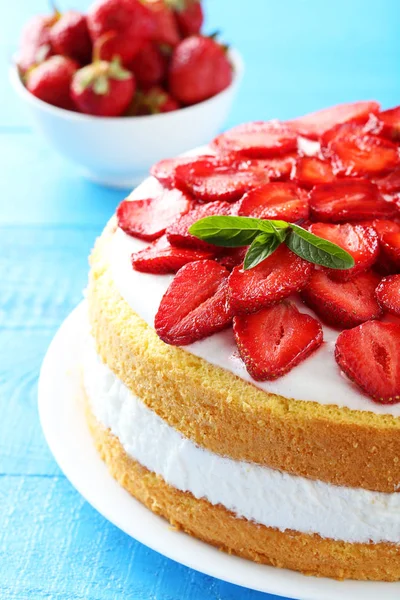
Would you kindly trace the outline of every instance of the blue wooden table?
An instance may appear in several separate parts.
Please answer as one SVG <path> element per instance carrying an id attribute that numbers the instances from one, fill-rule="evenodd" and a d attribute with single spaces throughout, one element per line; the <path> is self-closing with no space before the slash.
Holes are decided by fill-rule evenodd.
<path id="1" fill-rule="evenodd" d="M 37 380 L 41 362 L 56 328 L 81 299 L 87 273 L 87 256 L 95 238 L 122 198 L 121 192 L 104 189 L 81 179 L 75 168 L 56 155 L 31 129 L 7 81 L 7 64 L 23 21 L 35 12 L 48 10 L 46 0 L 3 1 L 0 8 L 0 598 L 18 600 L 69 599 L 109 600 L 119 598 L 139 600 L 259 600 L 270 597 L 218 581 L 182 567 L 135 542 L 106 521 L 85 502 L 62 475 L 49 452 L 40 429 L 37 412 Z M 247 119 L 288 118 L 326 105 L 351 100 L 376 98 L 386 107 L 400 103 L 400 13 L 398 0 L 338 0 L 329 3 L 318 0 L 251 0 L 207 0 L 208 31 L 219 29 L 241 51 L 248 66 L 243 86 L 227 126 Z M 88 1 L 71 1 L 75 7 L 87 8 Z M 67 0 L 56 3 L 66 6 Z"/>

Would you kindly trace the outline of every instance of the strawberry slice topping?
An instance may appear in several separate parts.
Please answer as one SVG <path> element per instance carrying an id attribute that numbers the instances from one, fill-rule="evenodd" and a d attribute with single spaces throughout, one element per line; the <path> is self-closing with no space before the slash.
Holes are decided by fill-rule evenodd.
<path id="1" fill-rule="evenodd" d="M 187 264 L 179 270 L 163 297 L 155 318 L 155 329 L 158 335 L 165 343 L 173 345 L 187 345 L 211 335 L 229 326 L 233 316 L 227 301 L 227 284 L 229 271 L 214 261 L 210 260 L 202 260 Z"/>
<path id="2" fill-rule="evenodd" d="M 359 224 L 365 227 L 372 227 L 376 232 L 380 242 L 384 233 L 389 233 L 396 232 L 400 232 L 400 224 L 395 221 L 382 219 L 375 219 L 371 220 L 367 220 L 361 221 Z"/>
<path id="3" fill-rule="evenodd" d="M 393 216 L 397 213 L 397 206 L 384 200 L 383 200 L 378 191 L 378 188 L 371 182 L 361 179 L 351 179 L 347 180 L 340 180 L 327 184 L 318 185 L 311 191 L 310 198 L 310 206 L 311 216 L 314 220 L 338 223 L 348 221 L 356 221 L 365 219 L 384 218 L 389 218 Z"/>
<path id="4" fill-rule="evenodd" d="M 213 258 L 213 252 L 172 246 L 168 241 L 165 235 L 147 247 L 133 254 L 131 258 L 132 265 L 135 270 L 148 273 L 159 274 L 175 273 L 183 266 L 188 263 L 200 260 Z"/>
<path id="5" fill-rule="evenodd" d="M 208 159 L 196 159 L 189 163 L 177 166 L 175 170 L 176 185 L 181 189 L 190 192 L 197 198 L 205 202 L 220 200 L 229 201 L 234 201 L 239 198 L 248 190 L 261 185 L 268 181 L 267 171 L 251 162 L 233 160 L 229 158 L 210 158 Z"/>
<path id="6" fill-rule="evenodd" d="M 390 141 L 367 133 L 363 133 L 358 125 L 345 124 L 331 132 L 326 133 L 323 140 L 323 154 L 331 158 L 334 173 L 343 176 L 372 176 L 387 172 L 396 167 L 400 164 L 400 156 L 398 148 Z"/>
<path id="7" fill-rule="evenodd" d="M 384 278 L 376 289 L 376 297 L 379 304 L 383 310 L 395 315 L 400 316 L 400 275 L 398 274 Z"/>
<path id="8" fill-rule="evenodd" d="M 374 182 L 382 193 L 386 193 L 391 194 L 389 193 L 400 191 L 400 167 L 390 172 L 388 175 L 374 179 Z"/>
<path id="9" fill-rule="evenodd" d="M 342 224 L 337 225 L 324 223 L 315 223 L 310 226 L 309 230 L 317 236 L 328 240 L 343 248 L 354 258 L 355 264 L 351 269 L 326 269 L 332 279 L 340 281 L 348 281 L 361 272 L 366 270 L 376 262 L 379 252 L 379 241 L 377 233 L 373 227 L 365 227 L 360 225 Z"/>
<path id="10" fill-rule="evenodd" d="M 306 358 L 321 345 L 323 338 L 322 328 L 319 322 L 311 316 L 299 312 L 293 304 L 288 302 L 283 302 L 278 305 L 261 310 L 255 314 L 235 316 L 233 322 L 233 329 L 240 355 L 253 379 L 260 381 L 267 380 L 272 380 L 285 374 Z"/>
<path id="11" fill-rule="evenodd" d="M 356 102 L 338 105 L 321 110 L 287 122 L 288 126 L 296 130 L 299 134 L 312 139 L 318 139 L 322 134 L 336 125 L 350 121 L 360 122 L 363 123 L 367 121 L 371 113 L 375 114 L 379 111 L 380 106 L 377 102 L 371 101 Z"/>
<path id="12" fill-rule="evenodd" d="M 156 197 L 137 200 L 125 200 L 121 202 L 117 209 L 116 214 L 119 226 L 126 234 L 149 241 L 153 241 L 165 233 L 166 228 L 174 222 L 177 217 L 188 212 L 192 206 L 192 200 L 185 194 L 177 190 L 166 190 Z"/>
<path id="13" fill-rule="evenodd" d="M 297 149 L 297 134 L 285 124 L 278 121 L 272 121 L 264 122 L 260 121 L 243 124 L 233 128 L 222 134 L 214 140 L 212 145 L 217 152 L 224 152 L 235 153 L 241 156 L 260 158 L 272 157 L 288 153 Z"/>
<path id="14" fill-rule="evenodd" d="M 224 266 L 229 270 L 231 270 L 235 267 L 242 264 L 245 258 L 248 248 L 248 246 L 242 246 L 244 247 L 230 248 L 221 248 L 221 254 L 220 252 L 217 258 L 217 261 Z"/>
<path id="15" fill-rule="evenodd" d="M 313 269 L 313 265 L 299 257 L 282 244 L 274 253 L 253 268 L 246 271 L 240 266 L 234 268 L 229 279 L 229 300 L 234 314 L 249 313 L 257 311 L 264 307 L 274 304 L 296 292 L 304 288 L 310 278 Z"/>
<path id="16" fill-rule="evenodd" d="M 271 181 L 285 180 L 289 179 L 297 157 L 297 152 L 285 155 L 276 157 L 261 159 L 253 159 L 255 164 L 266 171 L 268 176 Z"/>
<path id="17" fill-rule="evenodd" d="M 381 310 L 375 298 L 375 290 L 381 278 L 373 272 L 361 273 L 348 282 L 340 282 L 334 281 L 322 270 L 315 270 L 302 293 L 302 297 L 306 304 L 315 311 L 320 318 L 333 327 L 344 328 L 350 328 L 368 320 L 378 318 L 381 314 Z"/>
<path id="18" fill-rule="evenodd" d="M 394 270 L 400 270 L 400 232 L 390 232 L 384 233 L 381 237 L 381 248 L 383 255 L 392 263 Z"/>
<path id="19" fill-rule="evenodd" d="M 282 219 L 291 222 L 295 222 L 301 219 L 307 219 L 309 215 L 308 194 L 292 183 L 284 182 L 269 183 L 250 191 L 245 194 L 239 203 L 238 210 L 238 215 L 243 216 L 249 216 L 264 219 Z"/>
<path id="20" fill-rule="evenodd" d="M 370 321 L 350 330 L 342 332 L 339 336 L 336 343 L 335 356 L 337 363 L 347 376 L 377 402 L 384 404 L 400 401 L 400 326 L 396 324 Z"/>
<path id="21" fill-rule="evenodd" d="M 175 175 L 175 171 L 176 167 L 182 165 L 193 162 L 193 157 L 176 157 L 178 158 L 166 159 L 162 160 L 156 163 L 152 166 L 150 170 L 150 174 L 158 180 L 163 186 L 167 188 L 171 188 L 176 187 Z M 210 158 L 210 155 L 205 155 L 198 158 Z"/>
<path id="22" fill-rule="evenodd" d="M 199 205 L 183 216 L 179 218 L 168 228 L 166 233 L 169 242 L 174 245 L 192 248 L 208 250 L 218 250 L 217 247 L 202 240 L 190 234 L 188 229 L 197 221 L 208 216 L 227 215 L 232 214 L 236 206 L 226 202 L 214 202 L 209 204 Z"/>
<path id="23" fill-rule="evenodd" d="M 335 176 L 330 163 L 315 156 L 304 156 L 298 158 L 292 172 L 292 179 L 299 185 L 307 188 L 311 188 L 315 185 L 325 183 L 329 183 L 335 180 Z"/>
<path id="24" fill-rule="evenodd" d="M 378 124 L 380 125 L 379 130 L 380 135 L 382 135 L 397 142 L 400 141 L 400 105 L 391 109 L 378 113 L 377 118 Z"/>

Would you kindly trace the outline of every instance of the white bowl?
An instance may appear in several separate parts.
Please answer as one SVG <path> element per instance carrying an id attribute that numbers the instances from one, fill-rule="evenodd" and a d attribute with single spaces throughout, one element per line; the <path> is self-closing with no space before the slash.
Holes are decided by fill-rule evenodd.
<path id="1" fill-rule="evenodd" d="M 17 68 L 13 66 L 10 70 L 11 82 L 30 113 L 33 124 L 63 156 L 79 165 L 84 175 L 94 181 L 111 187 L 130 188 L 135 186 L 148 175 L 149 167 L 160 159 L 176 156 L 194 147 L 208 143 L 220 130 L 230 109 L 243 72 L 243 62 L 237 51 L 231 51 L 230 56 L 234 69 L 234 77 L 229 87 L 215 96 L 198 104 L 172 112 L 150 116 L 113 118 L 95 117 L 61 109 L 41 101 L 27 91 L 20 79 Z"/>

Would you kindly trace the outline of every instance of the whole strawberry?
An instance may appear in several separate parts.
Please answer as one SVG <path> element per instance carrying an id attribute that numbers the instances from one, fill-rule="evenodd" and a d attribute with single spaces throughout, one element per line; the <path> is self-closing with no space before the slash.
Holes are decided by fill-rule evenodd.
<path id="1" fill-rule="evenodd" d="M 72 79 L 78 68 L 77 63 L 71 59 L 63 56 L 56 55 L 49 58 L 27 73 L 26 82 L 27 89 L 35 96 L 43 101 L 58 107 L 70 110 L 74 110 L 74 104 L 70 92 L 70 87 Z"/>
<path id="2" fill-rule="evenodd" d="M 153 34 L 152 39 L 160 44 L 164 44 L 170 47 L 175 47 L 180 42 L 181 38 L 177 22 L 174 11 L 170 5 L 171 4 L 170 0 L 147 0 L 147 5 L 151 11 L 153 16 L 155 27 Z"/>
<path id="3" fill-rule="evenodd" d="M 138 53 L 130 64 L 129 67 L 134 73 L 138 86 L 146 89 L 161 82 L 166 78 L 167 72 L 168 61 L 166 57 L 155 43 L 151 42 L 147 42 Z"/>
<path id="4" fill-rule="evenodd" d="M 119 56 L 122 63 L 128 65 L 146 41 L 151 39 L 155 30 L 154 18 L 150 9 L 140 0 L 97 0 L 90 8 L 87 15 L 88 28 L 93 42 L 95 42 L 106 33 L 113 31 L 115 36 L 102 45 L 100 58 L 111 61 L 115 56 Z"/>
<path id="5" fill-rule="evenodd" d="M 180 32 L 183 37 L 199 34 L 204 20 L 204 17 L 201 2 L 200 0 L 168 0 L 170 6 L 173 6 L 176 18 Z"/>
<path id="6" fill-rule="evenodd" d="M 82 65 L 90 62 L 92 50 L 92 43 L 90 38 L 85 15 L 73 10 L 61 14 L 50 30 L 50 40 L 54 53 L 70 57 Z"/>
<path id="7" fill-rule="evenodd" d="M 142 116 L 170 112 L 179 109 L 180 107 L 179 103 L 164 89 L 160 86 L 154 86 L 145 91 L 138 91 L 129 112 L 130 115 L 135 115 Z"/>
<path id="8" fill-rule="evenodd" d="M 192 36 L 183 40 L 175 49 L 172 56 L 169 75 L 169 88 L 172 95 L 183 104 L 188 105 L 194 104 L 210 98 L 225 89 L 232 82 L 232 67 L 229 61 L 224 47 L 211 38 L 200 36 Z"/>
<path id="9" fill-rule="evenodd" d="M 136 86 L 134 75 L 121 66 L 119 58 L 114 58 L 111 62 L 99 59 L 103 44 L 111 38 L 107 33 L 95 46 L 93 62 L 77 71 L 73 78 L 71 86 L 71 95 L 77 107 L 82 113 L 107 117 L 120 116 L 127 110 L 133 98 Z"/>
<path id="10" fill-rule="evenodd" d="M 41 62 L 50 56 L 53 52 L 50 36 L 50 29 L 55 21 L 55 16 L 45 16 L 37 15 L 28 21 L 23 29 L 21 36 L 17 60 L 18 65 L 21 73 L 24 74 L 33 66 Z"/>

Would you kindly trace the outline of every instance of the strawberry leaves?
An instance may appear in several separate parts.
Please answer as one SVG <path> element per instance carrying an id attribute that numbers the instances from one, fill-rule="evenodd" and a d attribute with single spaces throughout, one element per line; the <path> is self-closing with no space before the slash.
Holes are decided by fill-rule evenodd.
<path id="1" fill-rule="evenodd" d="M 189 232 L 196 237 L 218 246 L 229 247 L 239 247 L 251 244 L 244 261 L 244 271 L 253 268 L 274 252 L 283 242 L 296 254 L 305 260 L 312 263 L 333 269 L 351 269 L 354 265 L 354 258 L 341 247 L 327 240 L 317 236 L 297 225 L 278 220 L 270 220 L 233 216 L 211 216 L 199 220 L 190 227 Z"/>

